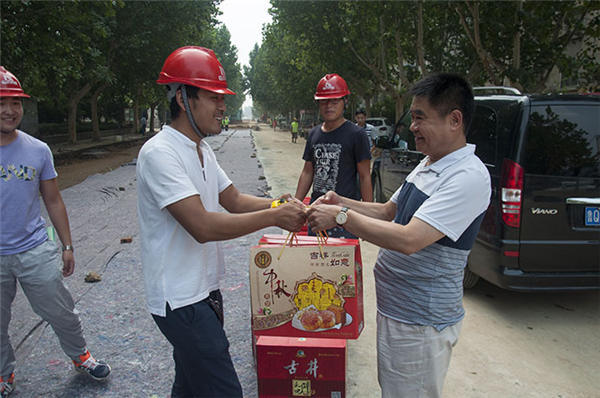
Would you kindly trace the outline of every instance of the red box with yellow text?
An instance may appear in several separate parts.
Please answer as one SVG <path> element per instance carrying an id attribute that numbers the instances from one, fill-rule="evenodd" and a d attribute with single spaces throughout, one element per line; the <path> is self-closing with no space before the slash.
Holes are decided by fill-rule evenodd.
<path id="1" fill-rule="evenodd" d="M 260 398 L 310 397 L 345 398 L 346 348 L 346 341 L 342 339 L 300 338 L 289 337 L 259 336 L 256 345 L 257 360 L 258 392 Z"/>

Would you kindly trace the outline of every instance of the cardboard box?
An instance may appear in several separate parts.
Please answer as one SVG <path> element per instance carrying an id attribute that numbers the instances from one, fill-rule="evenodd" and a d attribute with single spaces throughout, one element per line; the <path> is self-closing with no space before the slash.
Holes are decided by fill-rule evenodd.
<path id="1" fill-rule="evenodd" d="M 293 397 L 316 397 L 339 398 L 345 397 L 346 349 L 346 341 L 341 339 L 300 338 L 286 337 L 259 336 L 256 344 L 257 358 L 258 394 L 260 398 Z"/>
<path id="2" fill-rule="evenodd" d="M 252 331 L 255 335 L 347 339 L 357 339 L 364 327 L 363 306 L 362 268 L 359 240 L 330 238 L 325 246 L 319 247 L 317 238 L 310 236 L 298 236 L 291 247 L 287 246 L 283 248 L 287 235 L 265 235 L 256 247 L 251 248 L 250 279 Z"/>

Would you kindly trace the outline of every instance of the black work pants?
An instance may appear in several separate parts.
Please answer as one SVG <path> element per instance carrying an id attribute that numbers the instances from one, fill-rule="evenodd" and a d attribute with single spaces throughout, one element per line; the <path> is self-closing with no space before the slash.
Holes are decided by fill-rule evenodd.
<path id="1" fill-rule="evenodd" d="M 175 380 L 173 384 L 171 396 L 175 398 L 207 397 L 214 398 L 231 398 L 242 397 L 242 390 L 229 353 L 229 343 L 217 314 L 207 299 L 172 311 L 167 304 L 166 318 L 153 315 L 154 320 L 163 334 L 173 346 L 173 356 L 175 363 Z M 213 300 L 216 296 L 222 303 L 220 291 L 215 291 L 210 293 Z"/>

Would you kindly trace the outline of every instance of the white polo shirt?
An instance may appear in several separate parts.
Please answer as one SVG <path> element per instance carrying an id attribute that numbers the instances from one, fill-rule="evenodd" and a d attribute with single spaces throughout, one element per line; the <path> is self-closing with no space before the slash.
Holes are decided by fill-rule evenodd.
<path id="1" fill-rule="evenodd" d="M 218 194 L 231 185 L 231 181 L 218 164 L 213 151 L 203 140 L 200 144 L 204 163 L 204 168 L 200 161 L 195 143 L 184 135 L 169 126 L 165 126 L 158 134 L 146 142 L 140 151 L 136 168 L 138 203 L 138 218 L 140 226 L 143 271 L 144 275 L 147 306 L 150 313 L 165 317 L 167 302 L 172 310 L 206 299 L 211 291 L 219 288 L 219 283 L 224 274 L 224 259 L 220 242 L 199 243 L 179 224 L 165 207 L 190 196 L 199 195 L 206 210 L 210 212 L 220 211 Z"/>

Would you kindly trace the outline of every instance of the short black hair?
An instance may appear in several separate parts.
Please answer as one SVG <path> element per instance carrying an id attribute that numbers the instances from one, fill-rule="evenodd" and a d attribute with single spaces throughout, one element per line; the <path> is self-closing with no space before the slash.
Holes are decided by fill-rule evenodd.
<path id="1" fill-rule="evenodd" d="M 472 88 L 465 78 L 457 74 L 451 73 L 437 73 L 428 76 L 418 82 L 411 88 L 410 93 L 414 96 L 426 98 L 432 107 L 434 107 L 441 116 L 447 115 L 455 109 L 460 110 L 463 116 L 464 133 L 466 137 L 471 122 L 474 109 L 474 101 Z"/>
<path id="2" fill-rule="evenodd" d="M 181 109 L 178 103 L 177 104 L 176 96 L 173 96 L 169 105 L 171 116 L 172 120 L 176 119 L 179 115 Z M 188 85 L 185 85 L 186 91 L 188 98 L 198 98 L 198 91 L 201 90 L 197 87 Z M 167 86 L 167 90 L 169 89 Z"/>
<path id="3" fill-rule="evenodd" d="M 355 116 L 361 114 L 365 115 L 366 117 L 366 113 L 365 110 L 362 109 L 358 109 L 357 111 L 356 109 Z"/>

